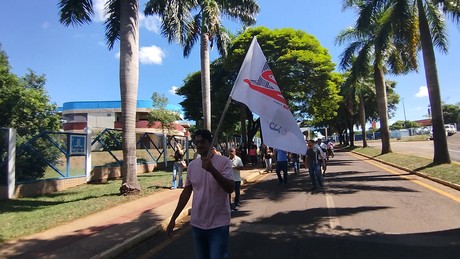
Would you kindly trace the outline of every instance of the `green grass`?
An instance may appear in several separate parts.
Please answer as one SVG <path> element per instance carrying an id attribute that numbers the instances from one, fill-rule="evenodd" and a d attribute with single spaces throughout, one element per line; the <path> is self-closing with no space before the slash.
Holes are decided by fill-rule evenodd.
<path id="1" fill-rule="evenodd" d="M 446 164 L 437 165 L 433 164 L 431 159 L 424 158 L 405 154 L 397 153 L 390 153 L 382 155 L 380 153 L 380 149 L 373 148 L 369 147 L 363 148 L 357 147 L 351 150 L 354 152 L 365 155 L 384 162 L 402 167 L 431 177 L 437 178 L 442 180 L 460 185 L 460 164 L 456 163 Z"/>
<path id="2" fill-rule="evenodd" d="M 120 196 L 119 189 L 121 185 L 121 180 L 111 180 L 104 184 L 87 184 L 79 186 L 60 192 L 34 197 L 23 198 L 12 200 L 0 201 L 0 242 L 4 242 L 10 240 L 41 232 L 47 229 L 60 225 L 114 206 L 134 200 L 140 197 L 150 195 L 156 192 L 160 192 L 170 187 L 171 183 L 171 172 L 157 171 L 138 175 L 138 178 L 143 192 L 138 196 Z"/>

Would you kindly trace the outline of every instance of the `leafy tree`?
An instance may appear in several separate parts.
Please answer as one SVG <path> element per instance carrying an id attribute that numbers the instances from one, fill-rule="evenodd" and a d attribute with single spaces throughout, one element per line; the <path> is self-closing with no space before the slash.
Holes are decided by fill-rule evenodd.
<path id="1" fill-rule="evenodd" d="M 0 49 L 0 119 L 0 128 L 15 128 L 17 133 L 17 146 L 19 146 L 36 136 L 43 131 L 59 131 L 61 127 L 60 118 L 55 104 L 50 103 L 50 99 L 45 90 L 46 79 L 44 75 L 38 75 L 29 69 L 27 74 L 22 77 L 18 77 L 10 72 L 10 67 L 6 53 Z M 34 143 L 33 148 L 45 158 L 43 159 L 26 149 L 22 150 L 18 150 L 18 155 L 16 159 L 16 177 L 18 181 L 22 181 L 35 180 L 44 176 L 45 170 L 48 165 L 44 159 L 56 163 L 60 153 L 56 150 L 50 148 L 48 143 L 39 140 Z"/>
<path id="2" fill-rule="evenodd" d="M 390 126 L 390 129 L 393 130 L 398 130 L 408 128 L 414 128 L 421 127 L 419 126 L 421 125 L 416 122 L 412 121 L 408 121 L 398 120 Z"/>
<path id="3" fill-rule="evenodd" d="M 106 37 L 108 48 L 112 49 L 116 41 L 120 39 L 120 92 L 122 108 L 123 159 L 122 172 L 122 186 L 120 189 L 120 193 L 125 195 L 138 194 L 141 190 L 136 171 L 137 166 L 136 151 L 136 112 L 138 85 L 138 70 L 139 62 L 138 58 L 139 42 L 138 44 L 139 34 L 138 0 L 108 0 L 105 9 L 108 15 L 105 21 Z M 80 25 L 91 22 L 91 17 L 94 13 L 94 6 L 92 0 L 60 0 L 58 4 L 60 8 L 60 22 L 67 26 L 74 25 Z"/>
<path id="4" fill-rule="evenodd" d="M 151 126 L 156 122 L 160 122 L 163 133 L 165 128 L 169 129 L 173 129 L 173 123 L 180 119 L 180 114 L 176 111 L 168 110 L 166 107 L 168 103 L 168 98 L 154 91 L 151 98 L 153 102 L 153 109 L 150 109 L 148 115 L 149 127 Z"/>
<path id="5" fill-rule="evenodd" d="M 220 55 L 225 56 L 230 37 L 221 21 L 222 16 L 230 17 L 235 20 L 240 20 L 244 26 L 249 26 L 255 23 L 255 15 L 260 11 L 256 1 L 252 0 L 229 0 L 221 1 L 211 0 L 205 1 L 187 0 L 175 1 L 165 0 L 149 0 L 144 11 L 145 15 L 159 15 L 162 19 L 162 34 L 167 37 L 169 42 L 178 41 L 184 48 L 183 56 L 188 57 L 195 43 L 200 39 L 201 79 L 202 104 L 204 123 L 204 128 L 211 130 L 211 92 L 209 54 L 209 47 L 213 48 L 214 42 L 216 42 Z"/>
<path id="6" fill-rule="evenodd" d="M 236 38 L 233 42 L 227 58 L 225 60 L 225 67 L 232 75 L 228 77 L 232 83 L 237 75 L 253 37 L 257 37 L 258 42 L 261 47 L 274 74 L 281 91 L 295 117 L 302 119 L 308 119 L 314 124 L 327 120 L 335 116 L 340 98 L 339 94 L 339 86 L 334 79 L 334 68 L 335 66 L 327 49 L 321 46 L 317 39 L 313 36 L 303 31 L 289 28 L 271 30 L 264 27 L 257 27 L 248 29 Z"/>
<path id="7" fill-rule="evenodd" d="M 444 122 L 450 124 L 456 123 L 460 122 L 460 105 L 446 104 L 442 106 L 443 112 Z"/>

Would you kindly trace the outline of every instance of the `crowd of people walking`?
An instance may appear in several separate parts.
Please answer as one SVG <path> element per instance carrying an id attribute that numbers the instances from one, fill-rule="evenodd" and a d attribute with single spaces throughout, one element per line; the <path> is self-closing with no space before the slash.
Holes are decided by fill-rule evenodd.
<path id="1" fill-rule="evenodd" d="M 191 197 L 193 201 L 190 223 L 195 247 L 195 254 L 197 258 L 227 258 L 228 250 L 229 228 L 232 210 L 236 211 L 240 209 L 241 170 L 245 168 L 245 159 L 249 156 L 248 167 L 250 162 L 252 168 L 265 168 L 265 173 L 271 173 L 274 164 L 279 185 L 289 185 L 288 172 L 289 163 L 291 163 L 295 175 L 300 173 L 300 158 L 303 158 L 304 165 L 309 174 L 313 191 L 324 185 L 324 175 L 326 171 L 326 162 L 329 157 L 333 157 L 333 150 L 328 150 L 334 146 L 319 140 L 308 140 L 306 154 L 296 154 L 263 145 L 257 147 L 254 143 L 250 143 L 248 150 L 244 149 L 244 143 L 240 147 L 230 146 L 227 151 L 228 157 L 216 147 L 211 146 L 212 140 L 212 134 L 207 130 L 199 130 L 195 132 L 194 139 L 198 155 L 187 165 L 184 160 L 184 151 L 178 142 L 174 147 L 174 161 L 173 168 L 172 189 L 183 188 L 176 208 L 167 227 L 167 233 L 172 236 L 175 225 L 175 221 Z M 187 168 L 187 175 L 185 185 L 182 180 L 182 171 Z M 234 198 L 232 203 L 232 193 L 234 193 Z"/>
<path id="2" fill-rule="evenodd" d="M 293 174 L 299 174 L 302 161 L 305 169 L 308 172 L 312 186 L 313 191 L 323 186 L 323 178 L 326 173 L 328 160 L 334 157 L 334 142 L 330 140 L 323 142 L 321 138 L 315 140 L 308 140 L 306 144 L 308 148 L 306 154 L 297 154 L 288 152 L 270 147 L 262 143 L 259 147 L 253 141 L 246 146 L 244 143 L 238 144 L 233 143 L 211 147 L 211 154 L 227 156 L 233 161 L 239 161 L 234 167 L 236 187 L 239 191 L 238 182 L 240 182 L 239 171 L 245 167 L 260 168 L 264 168 L 264 173 L 272 173 L 274 170 L 277 176 L 279 185 L 288 185 L 288 168 L 292 168 Z M 172 189 L 183 188 L 182 172 L 186 169 L 187 166 L 184 160 L 184 151 L 179 143 L 175 145 L 173 170 Z M 232 208 L 239 209 L 239 195 L 233 204 Z M 238 195 L 235 188 L 235 196 Z M 194 154 L 199 157 L 198 153 Z"/>

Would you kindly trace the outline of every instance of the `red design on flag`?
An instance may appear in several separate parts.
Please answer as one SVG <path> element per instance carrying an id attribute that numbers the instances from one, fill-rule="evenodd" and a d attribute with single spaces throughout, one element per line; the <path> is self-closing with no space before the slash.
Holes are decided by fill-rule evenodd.
<path id="1" fill-rule="evenodd" d="M 276 91 L 276 90 L 263 87 L 255 84 L 251 82 L 252 81 L 248 79 L 244 79 L 244 83 L 245 81 L 249 86 L 251 88 L 256 91 L 257 91 L 274 99 L 284 104 L 285 106 L 282 107 L 288 108 L 285 100 L 280 91 Z"/>

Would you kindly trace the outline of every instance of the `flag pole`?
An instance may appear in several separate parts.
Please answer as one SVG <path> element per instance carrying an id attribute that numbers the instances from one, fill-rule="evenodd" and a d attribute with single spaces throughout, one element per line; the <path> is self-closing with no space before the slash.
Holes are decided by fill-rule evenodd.
<path id="1" fill-rule="evenodd" d="M 230 94 L 227 101 L 222 114 L 220 118 L 219 123 L 213 137 L 211 144 L 211 146 L 208 152 L 207 157 L 211 157 L 212 153 L 212 146 L 213 148 L 216 144 L 218 140 L 218 136 L 220 133 L 224 119 L 230 104 L 232 99 Z"/>

